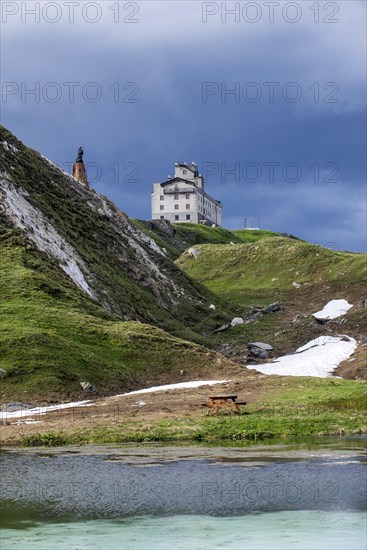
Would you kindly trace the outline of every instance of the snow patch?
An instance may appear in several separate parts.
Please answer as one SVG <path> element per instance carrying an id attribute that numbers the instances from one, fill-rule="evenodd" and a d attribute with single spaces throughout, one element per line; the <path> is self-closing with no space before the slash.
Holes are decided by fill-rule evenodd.
<path id="1" fill-rule="evenodd" d="M 325 320 L 333 319 L 337 318 L 346 314 L 349 309 L 353 307 L 353 305 L 348 303 L 348 301 L 344 299 L 336 299 L 330 301 L 325 305 L 323 309 L 313 314 L 316 319 Z"/>
<path id="2" fill-rule="evenodd" d="M 49 406 L 41 407 L 36 407 L 32 409 L 24 409 L 12 412 L 0 411 L 0 420 L 4 420 L 16 418 L 21 418 L 31 416 L 43 415 L 49 412 L 76 407 L 88 406 L 92 406 L 95 404 L 89 400 L 83 400 L 85 401 L 72 402 Z M 195 388 L 201 386 L 219 384 L 230 382 L 230 380 L 211 380 L 207 381 L 196 381 L 173 384 L 158 386 L 117 395 L 105 399 L 111 399 L 115 397 L 120 397 L 164 391 L 179 389 Z M 143 401 L 135 402 L 135 406 L 143 406 L 147 404 Z"/>
<path id="3" fill-rule="evenodd" d="M 357 347 L 357 343 L 355 339 L 347 336 L 320 336 L 297 349 L 295 353 L 290 355 L 282 356 L 270 363 L 259 364 L 255 365 L 246 365 L 247 368 L 256 370 L 264 374 L 270 375 L 273 374 L 279 375 L 300 376 L 328 377 L 341 362 L 350 357 Z"/>
<path id="4" fill-rule="evenodd" d="M 6 194 L 4 202 L 6 212 L 12 219 L 15 225 L 19 228 L 26 231 L 28 238 L 34 242 L 39 250 L 49 253 L 58 260 L 60 266 L 71 278 L 77 286 L 90 296 L 94 297 L 93 293 L 85 279 L 79 265 L 86 269 L 83 262 L 71 245 L 66 242 L 57 232 L 40 210 L 33 207 L 26 198 L 29 195 L 23 190 L 18 190 L 10 183 L 6 179 L 1 179 L 0 182 Z"/>
<path id="5" fill-rule="evenodd" d="M 29 416 L 36 416 L 45 414 L 52 411 L 55 411 L 69 408 L 85 406 L 91 406 L 94 404 L 88 400 L 86 401 L 73 402 L 56 405 L 41 407 L 36 407 L 32 409 L 24 409 L 12 412 L 0 411 L 0 420 L 3 420 L 15 418 L 21 418 Z"/>
<path id="6" fill-rule="evenodd" d="M 196 388 L 202 386 L 209 385 L 221 384 L 226 383 L 231 381 L 229 380 L 211 380 L 207 381 L 195 381 L 179 383 L 152 387 L 123 394 L 118 395 L 113 397 L 118 397 L 156 392 L 172 390 L 179 389 Z"/>

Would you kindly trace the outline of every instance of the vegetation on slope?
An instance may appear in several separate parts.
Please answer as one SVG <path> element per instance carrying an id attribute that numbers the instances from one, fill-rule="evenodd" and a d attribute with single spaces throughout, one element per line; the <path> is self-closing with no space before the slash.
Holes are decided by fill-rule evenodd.
<path id="1" fill-rule="evenodd" d="M 259 303 L 264 305 L 275 298 L 283 299 L 290 295 L 295 295 L 296 289 L 293 283 L 306 287 L 311 285 L 327 284 L 336 287 L 344 283 L 362 285 L 366 279 L 366 257 L 361 254 L 333 251 L 306 242 L 279 237 L 260 240 L 254 243 L 237 245 L 199 245 L 200 256 L 195 259 L 184 253 L 177 261 L 177 265 L 198 281 L 220 296 L 230 301 L 243 304 Z"/>
<path id="2" fill-rule="evenodd" d="M 264 315 L 253 321 L 214 336 L 219 350 L 228 344 L 232 350 L 227 355 L 235 360 L 246 361 L 247 350 L 243 342 L 260 341 L 267 342 L 273 346 L 275 356 L 291 353 L 298 347 L 323 334 L 347 334 L 355 338 L 362 345 L 367 343 L 367 310 L 364 306 L 366 274 L 366 256 L 362 254 L 334 251 L 301 241 L 288 238 L 272 237 L 253 243 L 237 245 L 198 245 L 200 255 L 195 259 L 184 253 L 176 263 L 191 276 L 209 288 L 221 299 L 236 305 L 240 316 L 249 318 L 259 308 L 277 301 L 283 302 L 286 310 L 269 315 Z M 311 314 L 321 309 L 331 299 L 346 299 L 355 306 L 343 318 L 328 322 L 327 326 L 317 323 Z M 367 378 L 367 365 L 362 363 L 363 354 L 357 352 L 349 362 L 342 366 L 338 374 L 352 378 Z"/>
<path id="3" fill-rule="evenodd" d="M 214 315 L 206 315 L 213 296 L 208 290 L 189 278 L 167 258 L 152 249 L 149 242 L 128 219 L 126 215 L 121 212 L 110 202 L 93 191 L 85 188 L 51 164 L 36 152 L 26 147 L 4 128 L 0 126 L 0 158 L 2 169 L 20 189 L 28 193 L 27 200 L 45 216 L 57 231 L 77 252 L 89 270 L 86 278 L 96 295 L 98 303 L 121 320 L 136 320 L 157 326 L 177 336 L 203 343 L 203 333 L 210 331 L 231 313 L 218 307 Z M 4 224 L 11 226 L 11 222 L 0 212 Z M 31 243 L 34 249 L 34 256 L 40 255 Z"/>
<path id="4" fill-rule="evenodd" d="M 98 396 L 178 380 L 181 368 L 190 377 L 204 376 L 214 369 L 231 368 L 231 364 L 219 355 L 191 342 L 179 339 L 155 327 L 138 322 L 121 322 L 78 289 L 70 279 L 63 274 L 56 262 L 25 245 L 24 235 L 2 226 L 0 308 L 1 325 L 0 340 L 0 364 L 7 374 L 1 380 L 0 401 L 18 400 L 28 401 L 76 399 L 84 396 L 79 382 L 87 381 L 96 387 Z"/>
<path id="5" fill-rule="evenodd" d="M 158 221 L 144 221 L 133 219 L 132 222 L 147 235 L 155 240 L 161 247 L 166 249 L 172 259 L 177 259 L 187 248 L 201 244 L 240 244 L 246 242 L 252 242 L 273 236 L 277 238 L 281 234 L 263 230 L 237 230 L 233 231 L 220 227 L 212 227 L 199 224 L 177 223 L 173 224 L 165 223 Z"/>

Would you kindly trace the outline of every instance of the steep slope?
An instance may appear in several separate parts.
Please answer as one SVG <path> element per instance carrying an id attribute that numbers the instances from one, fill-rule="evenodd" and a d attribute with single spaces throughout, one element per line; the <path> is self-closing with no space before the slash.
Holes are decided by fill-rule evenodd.
<path id="1" fill-rule="evenodd" d="M 129 219 L 105 198 L 86 188 L 34 151 L 26 147 L 2 127 L 0 137 L 0 237 L 1 254 L 0 291 L 0 400 L 45 401 L 79 398 L 84 395 L 80 383 L 85 381 L 95 386 L 98 396 L 151 385 L 218 375 L 224 369 L 229 372 L 238 368 L 220 355 L 187 340 L 200 342 L 206 339 L 203 335 L 229 316 L 225 309 L 208 314 L 213 295 L 178 269 L 154 241 L 130 223 Z"/>
<path id="2" fill-rule="evenodd" d="M 179 339 L 155 327 L 134 321 L 122 322 L 117 320 L 75 286 L 73 282 L 61 273 L 56 262 L 50 262 L 48 257 L 25 245 L 24 236 L 2 227 L 0 307 L 1 322 L 0 343 L 0 365 L 7 375 L 0 380 L 0 401 L 18 400 L 36 402 L 53 400 L 78 399 L 84 396 L 80 383 L 86 381 L 95 386 L 97 395 L 104 395 L 172 381 L 177 382 L 215 374 L 233 371 L 233 365 L 221 356 L 196 344 Z M 180 375 L 181 368 L 185 374 Z"/>
<path id="3" fill-rule="evenodd" d="M 91 189 L 87 189 L 36 152 L 26 147 L 2 126 L 0 132 L 0 186 L 3 220 L 9 227 L 16 227 L 25 231 L 31 246 L 55 259 L 60 268 L 67 274 L 82 291 L 101 305 L 112 314 L 123 320 L 137 320 L 150 323 L 168 330 L 177 335 L 197 339 L 197 331 L 203 332 L 202 323 L 211 301 L 210 292 L 190 279 L 170 261 L 166 254 L 153 240 L 141 231 L 109 201 Z M 208 324 L 218 322 L 212 316 Z M 218 308 L 217 315 L 221 315 Z"/>

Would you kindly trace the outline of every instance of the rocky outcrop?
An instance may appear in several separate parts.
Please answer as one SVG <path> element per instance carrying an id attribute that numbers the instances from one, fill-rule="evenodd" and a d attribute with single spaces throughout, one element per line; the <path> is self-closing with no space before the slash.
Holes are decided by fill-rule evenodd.
<path id="1" fill-rule="evenodd" d="M 75 179 L 36 152 L 26 147 L 1 126 L 0 131 L 0 156 L 1 166 L 0 183 L 1 205 L 0 213 L 6 224 L 22 231 L 35 249 L 51 257 L 79 290 L 122 320 L 138 320 L 170 329 L 173 318 L 187 326 L 205 314 L 201 310 L 210 293 L 183 273 L 167 256 L 166 251 L 134 224 L 110 201 L 93 190 L 82 185 Z M 171 225 L 159 223 L 160 229 L 172 233 Z"/>

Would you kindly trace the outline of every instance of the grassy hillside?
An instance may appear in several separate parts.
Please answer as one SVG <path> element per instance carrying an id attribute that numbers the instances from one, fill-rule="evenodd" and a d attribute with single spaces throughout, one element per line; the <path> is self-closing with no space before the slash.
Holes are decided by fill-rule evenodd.
<path id="1" fill-rule="evenodd" d="M 158 221 L 149 222 L 133 219 L 133 223 L 147 235 L 155 240 L 161 247 L 166 249 L 172 259 L 177 259 L 187 248 L 201 244 L 240 244 L 246 242 L 252 242 L 273 236 L 278 238 L 280 234 L 269 231 L 261 230 L 237 230 L 231 231 L 221 227 L 211 227 L 198 224 L 177 223 L 173 224 L 162 224 Z"/>
<path id="2" fill-rule="evenodd" d="M 286 234 L 282 234 L 266 230 L 247 230 L 241 229 L 243 230 L 233 230 L 232 232 L 240 242 L 245 243 L 256 242 L 265 238 L 272 237 L 285 237 L 293 239 L 298 239 L 292 235 Z"/>
<path id="3" fill-rule="evenodd" d="M 287 238 L 274 237 L 247 244 L 223 246 L 217 245 L 198 245 L 201 255 L 197 258 L 192 258 L 187 254 L 183 254 L 177 261 L 177 265 L 198 281 L 206 286 L 218 295 L 230 301 L 242 304 L 258 304 L 263 305 L 272 301 L 302 294 L 302 290 L 296 289 L 293 283 L 297 283 L 304 290 L 312 286 L 327 285 L 336 289 L 348 285 L 363 285 L 366 279 L 366 255 L 344 252 L 337 252 L 304 242 Z"/>
<path id="4" fill-rule="evenodd" d="M 80 398 L 84 395 L 79 382 L 88 381 L 97 387 L 97 395 L 130 390 L 163 382 L 178 381 L 180 369 L 185 369 L 185 380 L 212 374 L 213 368 L 231 370 L 231 363 L 220 356 L 197 345 L 177 338 L 155 327 L 137 322 L 121 322 L 76 288 L 72 281 L 62 275 L 57 265 L 25 245 L 24 236 L 2 227 L 0 307 L 1 326 L 0 339 L 0 367 L 6 370 L 6 376 L 1 379 L 0 401 L 19 400 L 23 401 L 58 400 Z"/>
<path id="5" fill-rule="evenodd" d="M 3 172 L 0 195 L 8 181 L 19 193 L 26 193 L 26 201 L 40 213 L 67 243 L 71 245 L 86 267 L 81 269 L 99 304 L 120 320 L 135 320 L 152 324 L 170 332 L 177 336 L 203 342 L 202 334 L 215 326 L 231 313 L 218 307 L 214 315 L 207 316 L 208 307 L 212 301 L 211 292 L 188 277 L 157 249 L 156 245 L 134 226 L 125 214 L 118 210 L 115 205 L 91 189 L 87 189 L 46 160 L 38 153 L 25 146 L 4 128 L 0 126 L 0 159 Z M 0 213 L 3 223 L 9 227 L 13 226 L 13 214 L 7 214 L 6 209 Z M 29 230 L 27 246 L 33 247 L 35 255 L 40 255 L 34 244 L 30 242 L 33 230 Z"/>
<path id="6" fill-rule="evenodd" d="M 366 298 L 366 255 L 346 252 L 337 252 L 291 238 L 271 237 L 252 243 L 236 245 L 199 245 L 200 256 L 194 259 L 185 252 L 176 263 L 191 276 L 214 292 L 221 299 L 237 306 L 240 317 L 250 317 L 256 309 L 280 300 L 285 305 L 285 310 L 271 315 L 264 315 L 252 322 L 233 328 L 214 337 L 219 349 L 225 344 L 231 347 L 230 357 L 237 361 L 246 356 L 246 341 L 261 341 L 270 343 L 274 348 L 274 356 L 291 353 L 298 347 L 323 334 L 347 334 L 355 338 L 361 345 L 352 360 L 341 367 L 337 374 L 353 378 L 366 378 L 367 372 L 363 350 L 367 343 L 367 308 L 363 305 Z M 331 299 L 346 299 L 354 306 L 344 318 L 330 322 L 326 326 L 318 324 L 312 317 L 312 313 L 317 312 Z"/>

